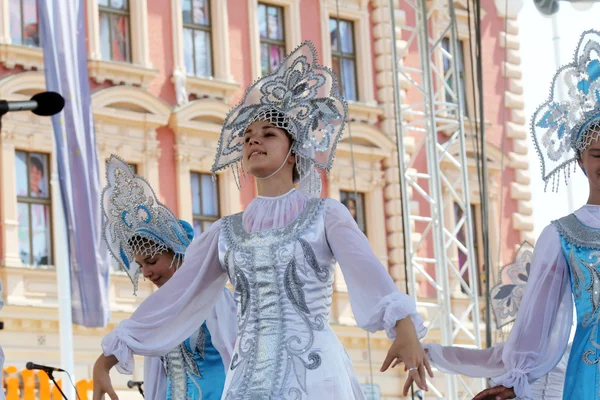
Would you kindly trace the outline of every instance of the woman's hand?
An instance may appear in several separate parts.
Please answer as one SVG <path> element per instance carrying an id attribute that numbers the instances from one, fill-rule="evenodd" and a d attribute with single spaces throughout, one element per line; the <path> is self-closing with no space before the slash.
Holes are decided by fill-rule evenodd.
<path id="1" fill-rule="evenodd" d="M 94 364 L 93 373 L 93 400 L 103 400 L 106 393 L 109 396 L 111 400 L 118 400 L 118 397 L 112 385 L 109 373 L 111 368 L 119 362 L 113 355 L 108 357 L 101 355 Z"/>
<path id="2" fill-rule="evenodd" d="M 503 386 L 497 386 L 492 388 L 487 389 L 479 393 L 473 400 L 501 400 L 512 399 L 516 397 L 515 393 L 513 388 L 507 388 Z"/>
<path id="3" fill-rule="evenodd" d="M 397 322 L 396 327 L 396 338 L 389 350 L 381 368 L 381 372 L 385 371 L 391 366 L 393 368 L 400 363 L 405 363 L 405 370 L 410 371 L 404 387 L 404 396 L 406 396 L 413 382 L 417 384 L 422 390 L 428 390 L 426 382 L 425 368 L 432 378 L 433 374 L 431 367 L 424 351 L 418 339 L 414 325 L 410 318 L 406 318 Z"/>

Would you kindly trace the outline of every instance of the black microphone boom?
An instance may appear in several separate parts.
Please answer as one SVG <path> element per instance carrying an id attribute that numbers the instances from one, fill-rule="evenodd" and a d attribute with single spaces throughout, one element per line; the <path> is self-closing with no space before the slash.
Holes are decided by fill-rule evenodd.
<path id="1" fill-rule="evenodd" d="M 40 364 L 36 364 L 32 362 L 27 362 L 26 365 L 26 369 L 31 370 L 42 370 L 48 372 L 48 371 L 53 372 L 65 372 L 64 370 L 59 368 L 41 365 Z"/>
<path id="2" fill-rule="evenodd" d="M 131 389 L 135 387 L 139 387 L 138 388 L 144 383 L 141 381 L 137 381 L 129 380 L 127 383 L 127 387 Z"/>
<path id="3" fill-rule="evenodd" d="M 43 92 L 35 95 L 28 101 L 10 101 L 0 100 L 0 116 L 13 111 L 31 111 L 35 114 L 41 116 L 52 116 L 62 111 L 65 104 L 64 98 L 59 94 L 55 92 Z"/>

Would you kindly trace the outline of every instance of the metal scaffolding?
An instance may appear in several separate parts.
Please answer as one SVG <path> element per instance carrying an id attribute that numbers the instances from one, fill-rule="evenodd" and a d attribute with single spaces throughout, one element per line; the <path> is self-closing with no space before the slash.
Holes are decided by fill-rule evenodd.
<path id="1" fill-rule="evenodd" d="M 432 334 L 438 331 L 443 345 L 465 344 L 470 347 L 481 348 L 481 342 L 478 275 L 474 247 L 471 203 L 469 198 L 466 141 L 464 127 L 465 105 L 465 91 L 459 75 L 464 61 L 459 43 L 453 0 L 400 0 L 399 9 L 406 14 L 405 23 L 396 24 L 395 12 L 391 12 L 393 75 L 397 139 L 403 216 L 404 250 L 409 293 L 417 300 L 418 308 L 427 314 Z M 430 394 L 445 399 L 469 399 L 484 387 L 484 380 L 452 375 L 445 375 L 445 387 L 435 387 L 430 383 Z M 394 0 L 390 0 L 390 10 L 394 10 Z"/>

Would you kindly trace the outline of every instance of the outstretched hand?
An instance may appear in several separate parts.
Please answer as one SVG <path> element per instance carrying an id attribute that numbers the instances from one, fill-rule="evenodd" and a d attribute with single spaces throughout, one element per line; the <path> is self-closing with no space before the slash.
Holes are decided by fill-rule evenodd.
<path id="1" fill-rule="evenodd" d="M 112 367 L 116 364 L 116 359 L 113 355 L 108 357 L 101 355 L 97 360 L 93 368 L 93 400 L 105 400 L 105 394 L 108 395 L 111 400 L 119 400 L 119 399 L 112 385 L 109 372 Z"/>
<path id="2" fill-rule="evenodd" d="M 516 396 L 513 388 L 507 388 L 503 386 L 497 386 L 492 388 L 487 389 L 481 392 L 475 396 L 473 400 L 499 400 L 514 399 Z"/>
<path id="3" fill-rule="evenodd" d="M 389 350 L 381 368 L 380 371 L 384 372 L 391 366 L 392 368 L 401 363 L 405 363 L 405 371 L 409 372 L 403 391 L 405 397 L 414 381 L 422 390 L 428 391 L 425 371 L 426 369 L 430 377 L 434 376 L 428 359 L 418 339 L 414 325 L 409 317 L 397 322 L 396 329 L 396 338 Z"/>

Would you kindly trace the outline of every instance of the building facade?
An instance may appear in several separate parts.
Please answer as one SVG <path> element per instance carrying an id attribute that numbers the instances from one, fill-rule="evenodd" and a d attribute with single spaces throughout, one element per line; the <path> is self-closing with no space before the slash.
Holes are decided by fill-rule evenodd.
<path id="1" fill-rule="evenodd" d="M 333 169 L 325 181 L 325 194 L 346 204 L 367 236 L 374 251 L 403 291 L 404 283 L 402 227 L 391 69 L 391 16 L 400 24 L 409 16 L 400 8 L 391 14 L 387 0 L 267 0 L 86 0 L 88 60 L 97 146 L 103 182 L 104 162 L 113 152 L 124 159 L 155 188 L 161 200 L 181 218 L 192 222 L 198 234 L 219 218 L 242 210 L 255 195 L 254 181 L 248 180 L 239 192 L 231 174 L 220 173 L 214 186 L 209 173 L 222 121 L 255 78 L 277 66 L 280 60 L 304 40 L 311 40 L 320 54 L 320 62 L 332 67 L 338 75 L 350 112 L 349 134 L 342 139 Z M 56 366 L 60 361 L 58 327 L 57 288 L 53 248 L 50 180 L 53 172 L 51 120 L 28 113 L 5 114 L 0 139 L 0 268 L 5 306 L 0 315 L 5 327 L 0 333 L 0 342 L 6 354 L 4 385 L 10 398 L 20 388 L 33 396 L 34 385 L 40 385 L 38 397 L 48 396 L 44 380 L 22 370 L 27 360 Z M 533 239 L 525 119 L 523 107 L 516 8 L 505 15 L 504 1 L 483 0 L 484 95 L 490 190 L 490 228 L 492 254 L 501 254 L 498 265 L 509 262 L 519 242 Z M 35 0 L 0 0 L 0 99 L 24 100 L 45 89 Z M 370 336 L 355 326 L 342 273 L 337 270 L 331 322 L 352 359 L 362 383 L 375 383 L 384 399 L 400 399 L 404 378 L 402 370 L 378 373 L 390 343 L 382 332 Z M 141 282 L 136 298 L 129 279 L 114 266 L 110 283 L 111 322 L 104 330 L 74 326 L 75 376 L 84 392 L 99 350 L 101 338 L 137 307 L 154 289 L 150 282 Z M 476 100 L 470 83 L 472 74 L 466 1 L 456 1 L 467 109 L 465 130 L 472 133 L 475 123 L 469 116 Z M 482 225 L 475 163 L 469 163 L 470 190 L 475 227 Z M 126 388 L 128 379 L 142 380 L 143 364 L 139 361 L 134 377 L 115 374 L 113 380 L 122 398 L 138 398 L 138 394 Z M 477 259 L 483 260 L 482 235 L 475 228 Z M 453 293 L 453 299 L 460 308 L 461 292 Z M 427 340 L 437 340 L 434 329 Z M 404 58 L 410 65 L 413 54 Z"/>

